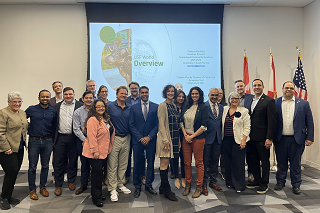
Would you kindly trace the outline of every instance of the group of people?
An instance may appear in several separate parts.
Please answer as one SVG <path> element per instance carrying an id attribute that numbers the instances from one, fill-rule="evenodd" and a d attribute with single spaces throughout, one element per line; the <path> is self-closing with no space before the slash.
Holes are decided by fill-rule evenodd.
<path id="1" fill-rule="evenodd" d="M 158 105 L 149 100 L 149 88 L 132 81 L 128 86 L 132 95 L 128 96 L 128 87 L 122 86 L 116 88 L 116 101 L 108 101 L 108 87 L 101 85 L 96 96 L 96 84 L 94 80 L 87 80 L 86 90 L 77 102 L 73 88 L 64 86 L 58 80 L 52 84 L 55 95 L 52 99 L 49 90 L 41 90 L 38 97 L 39 104 L 28 107 L 25 111 L 21 110 L 22 97 L 19 92 L 8 93 L 8 107 L 0 110 L 0 163 L 5 173 L 0 200 L 0 209 L 10 209 L 10 205 L 17 205 L 20 201 L 12 197 L 15 182 L 22 163 L 27 131 L 29 135 L 28 150 L 29 165 L 28 178 L 31 200 L 38 200 L 35 183 L 37 164 L 40 156 L 41 167 L 39 193 L 45 197 L 49 196 L 46 186 L 49 168 L 50 155 L 53 150 L 53 159 L 55 195 L 60 197 L 65 173 L 67 174 L 68 189 L 76 190 L 75 182 L 77 171 L 78 155 L 81 162 L 81 185 L 74 194 L 80 194 L 87 189 L 90 175 L 92 202 L 100 208 L 106 198 L 102 192 L 102 183 L 107 184 L 111 201 L 119 201 L 119 192 L 130 195 L 131 191 L 124 185 L 129 181 L 131 174 L 131 156 L 133 151 L 134 168 L 133 173 L 134 197 L 139 198 L 143 183 L 146 191 L 152 195 L 158 194 L 153 188 L 155 155 L 160 158 L 160 181 L 159 194 L 172 201 L 179 201 L 172 191 L 168 179 L 168 168 L 171 163 L 177 189 L 184 187 L 183 196 L 190 195 L 192 179 L 192 152 L 194 157 L 197 172 L 196 188 L 191 197 L 196 198 L 202 194 L 208 196 L 208 186 L 217 191 L 223 191 L 217 184 L 219 160 L 226 186 L 240 193 L 247 188 L 257 188 L 257 193 L 263 194 L 268 191 L 270 163 L 270 148 L 274 143 L 278 166 L 275 190 L 282 190 L 285 185 L 289 160 L 291 182 L 293 193 L 300 194 L 301 174 L 301 159 L 305 146 L 310 146 L 314 140 L 314 127 L 312 113 L 308 102 L 294 96 L 294 84 L 288 81 L 283 84 L 283 96 L 275 100 L 263 94 L 264 85 L 262 79 L 255 79 L 252 83 L 254 95 L 246 94 L 244 82 L 240 80 L 235 82 L 236 92 L 229 93 L 226 104 L 222 101 L 223 91 L 218 88 L 210 88 L 208 95 L 209 101 L 204 102 L 204 93 L 200 87 L 192 87 L 187 95 L 170 84 L 165 86 L 162 92 L 163 102 Z M 245 180 L 245 165 L 246 161 L 248 166 L 248 185 Z M 181 164 L 181 177 L 179 173 L 179 157 Z"/>

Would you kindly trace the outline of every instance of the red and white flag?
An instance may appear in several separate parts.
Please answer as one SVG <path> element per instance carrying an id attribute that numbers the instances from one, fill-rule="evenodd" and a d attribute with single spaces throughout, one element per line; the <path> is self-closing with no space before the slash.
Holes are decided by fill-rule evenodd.
<path id="1" fill-rule="evenodd" d="M 250 87 L 249 79 L 248 64 L 248 59 L 245 55 L 244 58 L 244 63 L 243 68 L 244 66 L 243 73 L 243 79 L 245 86 L 245 93 L 250 94 L 251 94 Z"/>
<path id="2" fill-rule="evenodd" d="M 268 96 L 274 99 L 278 98 L 277 97 L 276 87 L 275 78 L 275 68 L 273 59 L 273 55 L 271 53 L 270 56 L 270 76 L 268 92 Z"/>
<path id="3" fill-rule="evenodd" d="M 301 56 L 299 53 L 298 58 L 298 64 L 297 69 L 294 76 L 293 81 L 293 82 L 295 85 L 295 90 L 294 95 L 305 100 L 307 100 L 307 90 L 305 78 L 304 74 L 303 69 L 301 58 Z"/>

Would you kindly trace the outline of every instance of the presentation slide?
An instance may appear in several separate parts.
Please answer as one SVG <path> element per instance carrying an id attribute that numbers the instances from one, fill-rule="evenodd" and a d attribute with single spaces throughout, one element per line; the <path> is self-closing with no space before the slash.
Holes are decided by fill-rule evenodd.
<path id="1" fill-rule="evenodd" d="M 116 98 L 115 90 L 122 85 L 128 86 L 131 81 L 136 81 L 142 86 L 149 86 L 150 100 L 157 103 L 163 102 L 162 91 L 165 85 L 170 84 L 182 89 L 187 95 L 191 87 L 198 86 L 204 91 L 205 100 L 208 100 L 208 94 L 210 87 L 221 87 L 221 55 L 220 32 L 221 28 L 220 24 L 181 24 L 119 23 L 89 23 L 90 49 L 90 78 L 96 81 L 97 87 L 104 85 L 108 87 L 109 91 L 108 99 L 113 102 Z"/>

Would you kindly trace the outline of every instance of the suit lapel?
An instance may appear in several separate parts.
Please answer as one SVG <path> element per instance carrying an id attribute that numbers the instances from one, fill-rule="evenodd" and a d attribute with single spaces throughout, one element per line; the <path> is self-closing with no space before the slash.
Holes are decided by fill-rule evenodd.
<path id="1" fill-rule="evenodd" d="M 207 111 L 209 111 L 209 115 L 214 118 L 213 112 L 212 111 L 211 106 L 208 100 L 206 103 L 206 104 L 209 110 Z"/>
<path id="2" fill-rule="evenodd" d="M 294 120 L 296 116 L 298 111 L 299 111 L 299 108 L 301 104 L 300 105 L 300 100 L 299 99 L 295 97 L 295 107 L 293 120 Z"/>
<path id="3" fill-rule="evenodd" d="M 277 106 L 277 113 L 279 113 L 280 122 L 282 123 L 283 122 L 282 111 L 282 99 L 283 98 L 279 99 L 279 102 L 278 100 L 276 104 Z"/>
<path id="4" fill-rule="evenodd" d="M 256 108 L 263 102 L 265 98 L 265 94 L 262 94 L 262 96 L 260 98 L 253 111 L 251 114 L 253 114 L 254 113 Z M 250 108 L 251 110 L 251 106 L 250 104 Z"/>

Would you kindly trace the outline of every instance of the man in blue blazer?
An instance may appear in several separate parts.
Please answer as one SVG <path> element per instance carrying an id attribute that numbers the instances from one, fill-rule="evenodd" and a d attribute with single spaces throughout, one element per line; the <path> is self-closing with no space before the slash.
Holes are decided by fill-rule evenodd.
<path id="1" fill-rule="evenodd" d="M 158 118 L 157 113 L 158 109 L 158 105 L 150 101 L 149 100 L 149 88 L 145 86 L 141 86 L 139 90 L 141 102 L 131 106 L 131 112 L 129 122 L 130 129 L 132 137 L 133 149 L 134 160 L 133 179 L 133 183 L 135 187 L 134 197 L 137 198 L 140 196 L 142 183 L 141 180 L 141 174 L 145 167 L 145 163 L 144 152 L 146 149 L 147 169 L 147 173 L 146 177 L 145 190 L 153 195 L 157 195 L 157 192 L 152 188 L 152 184 L 154 180 L 154 166 L 156 147 L 156 143 L 158 128 Z"/>
<path id="2" fill-rule="evenodd" d="M 223 106 L 218 103 L 219 90 L 216 88 L 211 88 L 208 95 L 209 99 L 205 104 L 206 104 L 208 108 L 209 116 L 208 124 L 206 133 L 207 133 L 204 150 L 203 154 L 204 172 L 203 185 L 202 189 L 202 193 L 206 196 L 208 195 L 207 184 L 209 177 L 210 181 L 209 186 L 218 191 L 223 191 L 217 184 L 217 177 L 219 173 L 218 171 L 218 167 L 220 152 L 221 148 L 222 138 L 221 126 L 222 122 Z M 207 167 L 210 167 L 209 171 L 207 171 Z"/>
<path id="3" fill-rule="evenodd" d="M 240 104 L 241 106 L 247 108 L 249 111 L 250 109 L 252 100 L 253 100 L 254 95 L 245 93 L 245 85 L 243 81 L 244 80 L 239 80 L 235 81 L 235 88 L 240 97 Z M 248 167 L 248 181 L 252 183 L 254 179 L 252 172 L 252 158 L 249 151 L 248 150 L 250 149 L 247 149 L 246 152 L 246 160 Z"/>
<path id="4" fill-rule="evenodd" d="M 306 146 L 310 146 L 314 140 L 314 126 L 312 113 L 308 102 L 300 98 L 294 96 L 294 82 L 288 81 L 283 84 L 282 93 L 283 91 L 283 97 L 277 98 L 275 101 L 277 109 L 277 115 L 278 121 L 274 141 L 276 154 L 278 165 L 278 170 L 276 175 L 277 183 L 274 188 L 276 190 L 281 190 L 285 185 L 288 167 L 288 159 L 290 163 L 290 176 L 293 193 L 300 194 L 301 176 L 301 157 Z"/>

